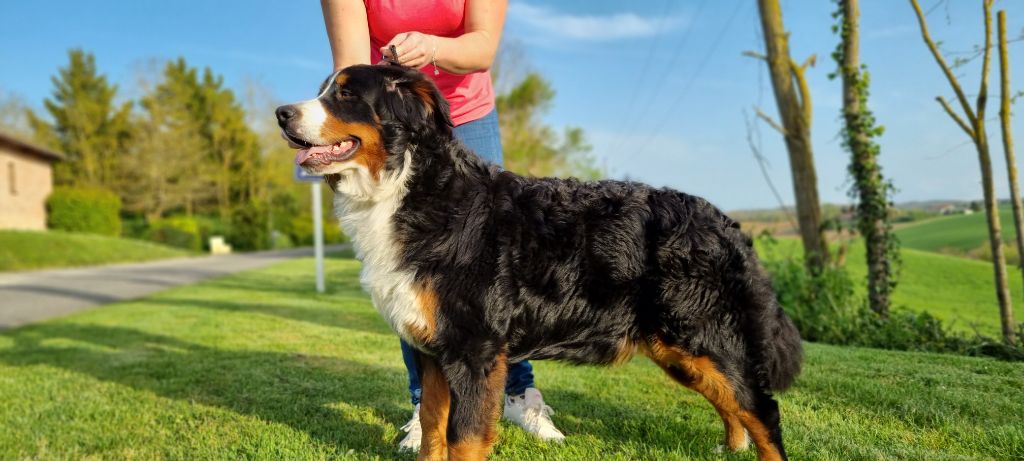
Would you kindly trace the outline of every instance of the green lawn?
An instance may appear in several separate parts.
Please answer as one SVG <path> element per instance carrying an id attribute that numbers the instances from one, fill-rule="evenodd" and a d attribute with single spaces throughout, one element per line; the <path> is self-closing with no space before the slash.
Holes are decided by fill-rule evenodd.
<path id="1" fill-rule="evenodd" d="M 984 211 L 968 215 L 959 215 L 945 216 L 923 220 L 919 222 L 899 227 L 896 233 L 904 247 L 927 251 L 937 252 L 942 250 L 962 252 L 979 249 L 988 242 L 988 235 L 986 217 Z M 999 208 L 1000 221 L 1002 225 L 1002 237 L 1005 242 L 1012 243 L 1016 235 L 1011 208 L 1007 205 Z"/>
<path id="2" fill-rule="evenodd" d="M 57 320 L 0 333 L 0 459 L 392 459 L 399 429 L 410 413 L 397 341 L 357 286 L 358 263 L 349 259 L 328 260 L 329 294 L 312 293 L 312 260 L 302 259 L 189 287 L 174 289 L 134 302 L 120 303 Z M 780 397 L 786 441 L 792 459 L 869 460 L 1024 459 L 1024 365 L 979 358 L 847 348 L 808 344 L 805 371 L 794 388 Z M 645 359 L 639 357 L 629 364 L 615 369 L 569 366 L 548 362 L 536 363 L 537 382 L 556 411 L 555 422 L 569 435 L 565 445 L 545 445 L 528 438 L 519 429 L 503 424 L 495 459 L 512 460 L 674 459 L 755 460 L 753 452 L 724 456 L 711 453 L 724 434 L 715 411 L 697 395 L 674 384 Z"/>
<path id="3" fill-rule="evenodd" d="M 943 320 L 954 329 L 969 333 L 976 331 L 991 337 L 1001 337 L 998 305 L 993 287 L 992 265 L 988 262 L 907 248 L 903 248 L 901 252 L 903 263 L 898 285 L 892 296 L 893 305 L 917 311 L 927 311 Z M 850 245 L 846 267 L 861 289 L 866 275 L 866 267 L 863 243 L 858 240 Z M 798 258 L 802 253 L 797 239 L 779 238 L 774 257 Z M 1015 300 L 1024 300 L 1024 287 L 1019 269 L 1009 266 L 1011 297 Z"/>
<path id="4" fill-rule="evenodd" d="M 44 268 L 85 266 L 123 262 L 134 262 L 174 257 L 187 256 L 189 252 L 158 244 L 144 241 L 58 231 L 22 231 L 0 230 L 0 271 L 23 270 Z"/>

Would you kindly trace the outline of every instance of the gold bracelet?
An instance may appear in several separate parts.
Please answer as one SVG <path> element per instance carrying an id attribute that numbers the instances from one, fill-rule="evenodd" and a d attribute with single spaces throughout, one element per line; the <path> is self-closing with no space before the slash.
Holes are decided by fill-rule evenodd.
<path id="1" fill-rule="evenodd" d="M 433 73 L 436 76 L 440 74 L 440 73 L 437 67 L 436 60 L 437 47 L 436 42 L 436 38 L 433 36 L 431 36 L 432 48 L 432 52 L 430 60 L 431 63 L 434 68 Z"/>

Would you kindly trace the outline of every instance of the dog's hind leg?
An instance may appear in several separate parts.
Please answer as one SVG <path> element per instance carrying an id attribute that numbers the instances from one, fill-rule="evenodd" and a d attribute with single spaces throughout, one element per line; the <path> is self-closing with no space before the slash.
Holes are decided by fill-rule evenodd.
<path id="1" fill-rule="evenodd" d="M 767 394 L 760 393 L 755 405 L 743 405 L 737 397 L 737 386 L 721 371 L 708 356 L 694 356 L 677 347 L 669 345 L 659 340 L 651 340 L 644 346 L 644 352 L 670 376 L 679 383 L 700 393 L 713 405 L 724 423 L 726 434 L 725 446 L 734 451 L 746 448 L 751 437 L 758 450 L 760 461 L 775 461 L 787 459 L 782 446 L 777 405 Z"/>
<path id="2" fill-rule="evenodd" d="M 451 406 L 447 434 L 449 459 L 453 461 L 480 461 L 486 459 L 497 438 L 497 424 L 500 414 L 507 372 L 507 364 L 505 352 L 501 352 L 492 360 L 482 362 L 478 356 L 444 364 L 444 369 L 451 391 Z"/>
<path id="3" fill-rule="evenodd" d="M 447 439 L 446 435 L 450 408 L 450 393 L 449 386 L 440 366 L 434 357 L 417 352 L 421 377 L 422 393 L 419 417 L 422 429 L 422 437 L 418 460 L 425 461 L 446 460 Z"/>

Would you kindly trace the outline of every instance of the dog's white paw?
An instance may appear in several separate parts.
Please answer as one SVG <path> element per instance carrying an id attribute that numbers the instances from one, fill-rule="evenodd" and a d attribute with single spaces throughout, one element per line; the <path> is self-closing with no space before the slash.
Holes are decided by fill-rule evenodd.
<path id="1" fill-rule="evenodd" d="M 744 432 L 745 437 L 743 442 L 735 449 L 730 448 L 724 444 L 717 445 L 713 452 L 716 454 L 722 454 L 730 452 L 741 452 L 747 450 L 751 444 L 751 440 L 748 433 Z"/>

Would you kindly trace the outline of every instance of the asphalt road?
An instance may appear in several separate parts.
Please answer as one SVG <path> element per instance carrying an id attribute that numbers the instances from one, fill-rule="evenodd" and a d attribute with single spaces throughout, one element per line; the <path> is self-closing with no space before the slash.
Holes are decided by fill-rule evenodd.
<path id="1" fill-rule="evenodd" d="M 172 259 L 140 263 L 120 264 L 93 267 L 0 273 L 0 330 L 60 316 L 109 303 L 143 297 L 154 292 L 242 271 L 261 268 L 277 262 L 298 257 L 313 256 L 312 248 Z M 326 252 L 340 251 L 345 245 L 332 245 L 325 248 Z"/>

